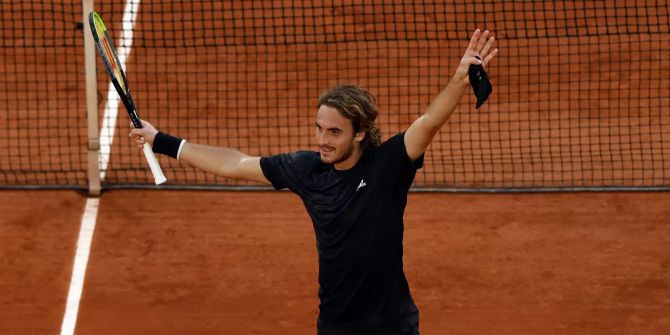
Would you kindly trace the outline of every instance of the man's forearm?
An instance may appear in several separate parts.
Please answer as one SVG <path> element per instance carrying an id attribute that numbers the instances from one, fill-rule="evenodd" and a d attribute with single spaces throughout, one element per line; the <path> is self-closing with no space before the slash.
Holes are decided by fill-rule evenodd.
<path id="1" fill-rule="evenodd" d="M 180 161 L 184 161 L 197 168 L 223 177 L 237 179 L 236 172 L 238 169 L 238 165 L 246 155 L 235 149 L 203 145 L 186 142 L 179 157 Z"/>
<path id="2" fill-rule="evenodd" d="M 447 122 L 455 110 L 464 94 L 469 86 L 467 80 L 454 76 L 447 86 L 440 92 L 429 106 L 425 114 L 424 113 L 426 126 L 437 129 L 441 128 L 443 124 Z"/>

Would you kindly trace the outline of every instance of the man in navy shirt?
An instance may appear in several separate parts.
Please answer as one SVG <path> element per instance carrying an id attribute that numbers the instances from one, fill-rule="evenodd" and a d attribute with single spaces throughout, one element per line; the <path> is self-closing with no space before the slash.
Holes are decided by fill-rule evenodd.
<path id="1" fill-rule="evenodd" d="M 403 215 L 409 190 L 417 170 L 422 167 L 424 152 L 438 131 L 457 107 L 470 82 L 469 65 L 485 65 L 495 57 L 498 49 L 492 49 L 494 38 L 477 29 L 449 85 L 436 97 L 425 112 L 404 131 L 381 143 L 380 133 L 375 124 L 377 109 L 373 96 L 359 87 L 344 85 L 332 89 L 320 97 L 315 122 L 319 151 L 301 151 L 267 157 L 252 157 L 233 149 L 199 145 L 159 132 L 148 122 L 143 121 L 144 128 L 132 130 L 131 135 L 140 147 L 147 141 L 158 152 L 185 161 L 198 168 L 224 177 L 270 183 L 277 189 L 288 189 L 300 196 L 312 221 L 316 235 L 319 264 L 319 285 L 320 311 L 317 327 L 318 335 L 345 334 L 418 334 L 419 316 L 403 271 Z"/>

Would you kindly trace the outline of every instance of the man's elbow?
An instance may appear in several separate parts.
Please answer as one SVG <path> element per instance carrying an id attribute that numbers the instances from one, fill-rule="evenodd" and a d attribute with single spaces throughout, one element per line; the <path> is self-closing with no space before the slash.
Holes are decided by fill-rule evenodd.
<path id="1" fill-rule="evenodd" d="M 220 165 L 218 169 L 217 174 L 218 175 L 228 179 L 232 179 L 237 180 L 243 179 L 244 174 L 242 170 L 242 165 L 238 162 L 226 162 Z"/>
<path id="2" fill-rule="evenodd" d="M 432 138 L 440 129 L 442 126 L 444 124 L 429 114 L 426 114 L 421 117 L 420 127 L 422 132 Z"/>
<path id="3" fill-rule="evenodd" d="M 226 175 L 227 178 L 238 180 L 252 181 L 253 182 L 265 181 L 265 179 L 260 166 L 260 157 L 252 157 L 241 153 L 239 159 L 231 163 L 227 168 Z"/>

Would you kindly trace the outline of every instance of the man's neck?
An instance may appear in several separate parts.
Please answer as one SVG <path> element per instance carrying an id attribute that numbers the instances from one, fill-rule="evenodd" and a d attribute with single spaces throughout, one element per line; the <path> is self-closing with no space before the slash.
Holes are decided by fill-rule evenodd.
<path id="1" fill-rule="evenodd" d="M 357 163 L 360 159 L 363 153 L 362 147 L 358 146 L 354 149 L 354 150 L 349 158 L 341 162 L 334 164 L 334 168 L 337 170 L 347 170 L 353 168 Z"/>

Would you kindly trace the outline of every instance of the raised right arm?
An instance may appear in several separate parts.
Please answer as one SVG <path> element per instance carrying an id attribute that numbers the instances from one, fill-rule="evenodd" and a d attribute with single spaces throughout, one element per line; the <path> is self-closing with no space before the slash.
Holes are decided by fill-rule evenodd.
<path id="1" fill-rule="evenodd" d="M 239 179 L 258 182 L 266 184 L 271 183 L 265 178 L 260 165 L 260 157 L 247 155 L 235 149 L 203 145 L 185 142 L 179 154 L 179 160 L 184 161 L 197 168 L 210 173 L 227 178 L 234 179 Z M 145 141 L 152 146 L 158 130 L 148 122 L 142 120 L 143 129 L 133 129 L 129 136 L 134 139 L 141 149 Z"/>

